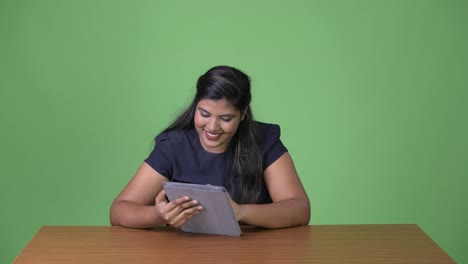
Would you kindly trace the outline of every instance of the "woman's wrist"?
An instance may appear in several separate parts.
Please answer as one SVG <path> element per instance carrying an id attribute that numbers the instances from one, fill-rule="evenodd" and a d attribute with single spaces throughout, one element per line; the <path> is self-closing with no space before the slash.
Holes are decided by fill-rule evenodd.
<path id="1" fill-rule="evenodd" d="M 245 205 L 237 204 L 236 203 L 236 208 L 234 209 L 235 213 L 236 219 L 240 222 L 244 221 L 245 215 L 245 210 L 246 206 Z"/>
<path id="2" fill-rule="evenodd" d="M 151 209 L 152 219 L 153 219 L 152 221 L 155 225 L 156 226 L 166 225 L 168 223 L 160 216 L 158 211 L 159 209 L 157 205 L 153 205 L 155 206 L 150 206 L 152 207 Z"/>

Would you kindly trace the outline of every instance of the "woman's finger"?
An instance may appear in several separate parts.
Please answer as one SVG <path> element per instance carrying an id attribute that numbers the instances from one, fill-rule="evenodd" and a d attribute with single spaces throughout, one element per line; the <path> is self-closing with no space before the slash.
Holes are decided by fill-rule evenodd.
<path id="1" fill-rule="evenodd" d="M 201 206 L 197 206 L 183 211 L 179 214 L 172 220 L 172 224 L 169 225 L 176 227 L 177 228 L 178 228 L 182 226 L 184 224 L 191 218 L 199 213 L 202 209 L 202 207 Z"/>

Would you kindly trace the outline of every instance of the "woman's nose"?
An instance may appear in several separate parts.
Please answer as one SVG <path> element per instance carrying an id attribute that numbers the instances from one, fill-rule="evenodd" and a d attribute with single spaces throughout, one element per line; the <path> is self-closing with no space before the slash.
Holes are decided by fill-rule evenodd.
<path id="1" fill-rule="evenodd" d="M 212 131 L 216 131 L 218 127 L 218 122 L 216 118 L 210 118 L 207 125 L 208 130 Z"/>

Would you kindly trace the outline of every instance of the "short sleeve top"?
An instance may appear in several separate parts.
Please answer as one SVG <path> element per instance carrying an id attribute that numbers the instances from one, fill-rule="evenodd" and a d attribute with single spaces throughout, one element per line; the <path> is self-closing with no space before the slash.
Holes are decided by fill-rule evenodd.
<path id="1" fill-rule="evenodd" d="M 200 143 L 199 137 L 195 129 L 177 130 L 159 134 L 155 140 L 155 146 L 153 150 L 145 161 L 150 166 L 156 171 L 171 181 L 201 184 L 208 184 L 222 186 L 226 187 L 229 193 L 229 187 L 224 185 L 225 170 L 227 157 L 225 153 L 212 153 L 205 150 Z M 287 151 L 287 149 L 280 140 L 280 129 L 279 125 L 256 122 L 258 126 L 261 138 L 261 146 L 263 167 L 263 171 Z M 264 183 L 257 203 L 270 203 L 272 200 Z"/>

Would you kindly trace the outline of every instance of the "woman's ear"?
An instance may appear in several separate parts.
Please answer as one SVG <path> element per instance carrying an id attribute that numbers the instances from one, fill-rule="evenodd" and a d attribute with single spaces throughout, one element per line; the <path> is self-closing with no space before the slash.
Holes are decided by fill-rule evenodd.
<path id="1" fill-rule="evenodd" d="M 247 106 L 245 110 L 241 111 L 241 121 L 242 121 L 247 118 L 249 118 L 248 116 L 248 112 L 249 106 Z"/>

